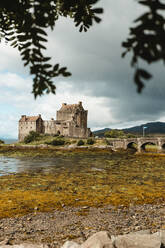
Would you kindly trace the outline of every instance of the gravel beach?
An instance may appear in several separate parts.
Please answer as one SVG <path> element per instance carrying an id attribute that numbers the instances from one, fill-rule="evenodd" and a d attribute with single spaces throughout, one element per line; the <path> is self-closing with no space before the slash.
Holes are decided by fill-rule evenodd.
<path id="1" fill-rule="evenodd" d="M 113 235 L 124 234 L 139 230 L 150 229 L 151 233 L 152 233 L 160 229 L 165 229 L 165 203 L 158 205 L 148 205 L 130 206 L 129 208 L 122 206 L 118 207 L 108 206 L 97 208 L 88 207 L 88 206 L 73 208 L 63 206 L 63 210 L 46 213 L 35 213 L 20 217 L 10 218 L 5 218 L 0 220 L 0 241 L 6 240 L 6 244 L 19 244 L 23 242 L 40 243 L 44 243 L 49 245 L 49 247 L 58 248 L 67 240 L 73 240 L 81 244 L 86 239 L 93 234 L 99 231 L 105 230 Z"/>

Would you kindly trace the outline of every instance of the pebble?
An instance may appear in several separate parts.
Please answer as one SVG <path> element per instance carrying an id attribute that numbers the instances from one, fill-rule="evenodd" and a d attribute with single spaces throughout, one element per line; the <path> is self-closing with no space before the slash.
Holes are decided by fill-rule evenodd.
<path id="1" fill-rule="evenodd" d="M 11 218 L 5 218 L 0 220 L 0 240 L 2 241 L 6 239 L 11 240 L 11 244 L 19 244 L 25 242 L 32 242 L 37 243 L 44 242 L 52 248 L 59 248 L 68 240 L 81 244 L 89 237 L 95 233 L 104 230 L 108 231 L 112 235 L 119 235 L 147 229 L 152 233 L 164 228 L 165 229 L 165 204 L 155 205 L 149 205 L 145 204 L 140 206 L 131 206 L 127 208 L 125 206 L 119 207 L 107 206 L 96 208 L 87 206 L 81 207 L 65 207 L 60 211 L 56 211 L 49 213 L 41 213 L 37 212 L 26 216 Z M 86 215 L 76 215 L 82 209 L 88 209 L 91 211 L 86 211 Z"/>

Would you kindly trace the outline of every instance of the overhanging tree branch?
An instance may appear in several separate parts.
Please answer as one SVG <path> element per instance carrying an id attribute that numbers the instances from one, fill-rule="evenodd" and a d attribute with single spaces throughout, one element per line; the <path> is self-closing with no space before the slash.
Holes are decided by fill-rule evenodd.
<path id="1" fill-rule="evenodd" d="M 21 57 L 24 62 L 24 66 L 29 66 L 31 75 L 33 75 L 33 88 L 32 92 L 35 98 L 45 93 L 55 93 L 56 88 L 53 82 L 53 78 L 60 75 L 67 77 L 71 75 L 71 73 L 67 71 L 67 67 L 61 67 L 57 64 L 53 66 L 50 63 L 50 57 L 45 57 L 43 52 L 46 48 L 45 44 L 47 41 L 47 34 L 45 30 L 49 27 L 53 30 L 56 22 L 60 16 L 69 17 L 73 19 L 76 27 L 79 27 L 79 32 L 86 31 L 93 25 L 93 21 L 99 23 L 101 19 L 97 16 L 104 11 L 100 8 L 95 8 L 92 6 L 98 2 L 98 0 L 45 0 L 47 1 L 39 0 L 0 0 L 0 29 L 1 39 L 5 39 L 10 45 L 19 50 Z"/>
<path id="2" fill-rule="evenodd" d="M 163 61 L 165 64 L 165 19 L 163 11 L 165 10 L 165 4 L 158 0 L 138 0 L 139 4 L 146 6 L 150 9 L 134 21 L 138 24 L 136 27 L 130 28 L 130 36 L 126 41 L 121 44 L 126 49 L 122 56 L 124 57 L 126 54 L 131 52 L 132 54 L 131 66 L 135 68 L 135 73 L 134 80 L 137 85 L 138 92 L 141 92 L 144 86 L 144 80 L 148 80 L 152 78 L 151 74 L 145 70 L 138 67 L 138 63 L 139 59 L 141 59 L 149 64 L 154 62 Z"/>

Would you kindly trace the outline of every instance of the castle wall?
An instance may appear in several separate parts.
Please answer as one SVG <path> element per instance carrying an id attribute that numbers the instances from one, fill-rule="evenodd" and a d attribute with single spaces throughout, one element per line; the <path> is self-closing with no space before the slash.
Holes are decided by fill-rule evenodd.
<path id="1" fill-rule="evenodd" d="M 43 127 L 43 121 L 40 117 L 36 122 L 36 132 L 39 133 L 43 133 L 44 132 Z"/>
<path id="2" fill-rule="evenodd" d="M 69 121 L 70 120 L 71 122 L 73 115 L 74 117 L 73 113 L 64 111 L 57 111 L 56 117 L 57 121 Z"/>
<path id="3" fill-rule="evenodd" d="M 46 134 L 56 134 L 57 132 L 55 122 L 54 120 L 49 120 L 51 121 L 43 121 L 43 132 Z"/>
<path id="4" fill-rule="evenodd" d="M 29 134 L 30 131 L 36 131 L 34 132 L 38 131 L 36 129 L 36 122 L 19 122 L 19 141 L 23 141 L 25 137 Z"/>
<path id="5" fill-rule="evenodd" d="M 69 137 L 82 138 L 88 138 L 90 135 L 90 129 L 86 128 L 86 129 L 84 128 L 72 126 L 70 126 L 69 129 Z"/>
<path id="6" fill-rule="evenodd" d="M 86 111 L 82 110 L 84 111 L 79 111 L 78 114 L 75 115 L 76 117 L 77 126 L 83 128 L 85 128 L 86 130 L 87 126 L 87 115 L 88 111 Z"/>

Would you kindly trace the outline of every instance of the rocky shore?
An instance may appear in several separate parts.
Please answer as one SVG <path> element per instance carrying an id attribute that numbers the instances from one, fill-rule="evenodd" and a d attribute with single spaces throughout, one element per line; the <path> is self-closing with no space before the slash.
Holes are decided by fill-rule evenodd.
<path id="1" fill-rule="evenodd" d="M 158 205 L 147 205 L 131 206 L 127 208 L 123 206 L 118 207 L 108 206 L 96 208 L 88 207 L 89 206 L 71 208 L 63 206 L 62 210 L 49 213 L 35 213 L 20 217 L 10 218 L 5 218 L 0 220 L 0 247 L 18 247 L 25 247 L 23 246 L 15 246 L 16 244 L 29 243 L 34 243 L 36 248 L 38 244 L 43 244 L 37 247 L 47 247 L 58 248 L 63 246 L 64 248 L 68 247 L 72 248 L 71 244 L 75 245 L 82 244 L 90 237 L 94 234 L 101 231 L 107 231 L 109 235 L 114 237 L 117 235 L 124 235 L 129 233 L 148 229 L 147 233 L 154 233 L 161 229 L 161 230 L 165 229 L 165 203 Z M 76 242 L 76 244 L 67 242 L 68 241 Z M 90 247 L 94 248 L 92 246 L 84 246 L 85 248 Z M 105 247 L 109 248 L 112 246 L 106 246 Z M 147 248 L 151 246 L 143 246 Z M 103 246 L 98 246 L 98 248 L 103 247 Z"/>

